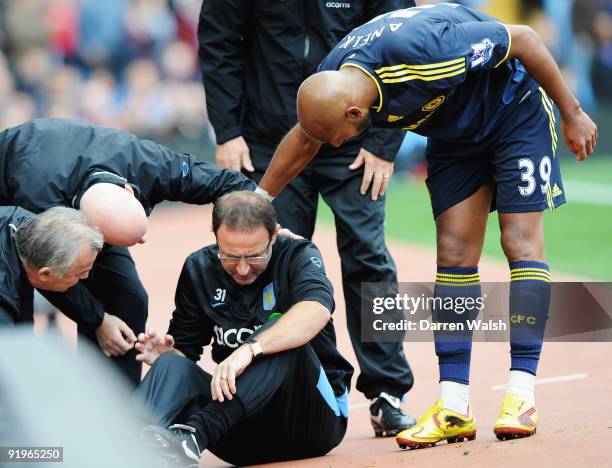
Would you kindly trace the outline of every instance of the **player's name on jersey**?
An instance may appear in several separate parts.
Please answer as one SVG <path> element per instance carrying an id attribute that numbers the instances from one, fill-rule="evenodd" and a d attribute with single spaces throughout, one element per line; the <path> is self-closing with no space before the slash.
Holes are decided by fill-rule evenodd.
<path id="1" fill-rule="evenodd" d="M 485 320 L 477 319 L 460 322 L 437 322 L 424 319 L 417 320 L 384 321 L 381 319 L 372 321 L 374 331 L 508 331 L 508 324 L 502 320 Z"/>

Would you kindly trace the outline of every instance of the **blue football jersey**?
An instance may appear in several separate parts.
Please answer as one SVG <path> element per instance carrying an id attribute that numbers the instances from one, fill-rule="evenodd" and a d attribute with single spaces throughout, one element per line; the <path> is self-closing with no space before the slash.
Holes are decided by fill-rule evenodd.
<path id="1" fill-rule="evenodd" d="M 394 11 L 384 14 L 353 30 L 329 53 L 319 67 L 319 71 L 353 67 L 359 68 L 375 82 L 380 96 L 371 111 L 372 122 L 375 127 L 401 128 L 440 140 L 463 142 L 475 142 L 483 140 L 500 122 L 505 107 L 536 90 L 538 86 L 517 59 L 508 59 L 511 43 L 511 36 L 506 26 L 488 15 L 457 4 L 444 3 Z"/>

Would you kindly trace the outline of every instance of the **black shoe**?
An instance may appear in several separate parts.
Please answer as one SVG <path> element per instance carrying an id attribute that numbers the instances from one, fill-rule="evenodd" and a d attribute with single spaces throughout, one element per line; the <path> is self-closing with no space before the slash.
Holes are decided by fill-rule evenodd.
<path id="1" fill-rule="evenodd" d="M 416 419 L 404 412 L 400 407 L 400 402 L 399 398 L 390 395 L 382 391 L 379 396 L 371 400 L 370 409 L 370 418 L 376 437 L 389 437 L 397 435 L 400 432 L 411 427 L 416 424 Z"/>
<path id="2" fill-rule="evenodd" d="M 171 466 L 190 468 L 198 468 L 199 464 L 200 452 L 195 436 L 195 429 L 190 426 L 180 424 L 176 424 L 166 429 L 160 426 L 150 425 L 144 428 L 141 436 L 146 445 L 154 449 L 166 463 L 166 465 Z"/>

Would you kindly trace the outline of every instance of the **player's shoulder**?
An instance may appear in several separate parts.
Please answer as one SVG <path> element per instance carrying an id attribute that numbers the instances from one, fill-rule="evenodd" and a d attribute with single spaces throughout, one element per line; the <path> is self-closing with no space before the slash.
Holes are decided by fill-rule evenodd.
<path id="1" fill-rule="evenodd" d="M 432 15 L 427 13 L 427 9 L 423 10 L 417 7 L 397 10 L 380 15 L 354 29 L 339 42 L 330 55 L 327 69 L 338 68 L 346 61 L 353 61 L 365 63 L 383 63 L 399 54 L 403 57 L 418 54 L 424 46 L 425 40 L 429 35 L 433 24 L 441 20 L 439 15 Z"/>

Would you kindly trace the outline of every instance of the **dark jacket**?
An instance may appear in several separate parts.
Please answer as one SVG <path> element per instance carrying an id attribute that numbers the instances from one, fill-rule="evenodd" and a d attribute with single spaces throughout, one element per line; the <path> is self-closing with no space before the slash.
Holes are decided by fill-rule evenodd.
<path id="1" fill-rule="evenodd" d="M 192 155 L 176 153 L 152 141 L 143 140 L 128 132 L 99 127 L 75 120 L 37 119 L 0 133 L 0 205 L 17 205 L 37 214 L 56 205 L 79 207 L 80 198 L 86 189 L 97 182 L 108 182 L 123 186 L 128 182 L 149 215 L 155 205 L 165 200 L 202 204 L 213 202 L 224 193 L 236 190 L 254 190 L 257 184 L 238 172 L 219 168 L 210 163 L 196 160 Z M 64 294 L 40 291 L 52 302 L 56 302 L 64 313 L 79 324 L 83 330 L 93 330 L 101 323 L 105 308 L 85 287 L 77 285 Z"/>
<path id="2" fill-rule="evenodd" d="M 293 305 L 303 301 L 317 301 L 333 313 L 334 308 L 333 291 L 331 283 L 326 275 L 319 250 L 309 241 L 278 237 L 273 247 L 270 261 L 265 271 L 250 285 L 238 285 L 225 271 L 218 258 L 216 245 L 208 246 L 193 253 L 186 260 L 177 286 L 175 307 L 168 332 L 175 339 L 175 347 L 196 362 L 202 354 L 203 347 L 212 342 L 212 359 L 218 363 L 224 360 L 258 328 L 269 320 L 270 315 L 286 313 Z M 334 325 L 330 322 L 310 342 L 322 365 L 336 396 L 341 396 L 349 387 L 354 368 L 337 352 Z"/>
<path id="3" fill-rule="evenodd" d="M 16 230 L 25 222 L 33 217 L 33 213 L 16 206 L 0 206 L 0 326 L 8 324 L 33 321 L 33 296 L 34 288 L 29 281 L 21 260 L 18 255 L 14 238 Z M 68 290 L 61 293 L 53 293 L 49 291 L 39 290 L 40 293 L 46 297 L 67 316 L 86 329 L 95 329 L 99 324 L 101 320 L 96 311 L 83 306 L 88 301 L 96 301 L 83 283 L 79 282 Z"/>
<path id="4" fill-rule="evenodd" d="M 253 190 L 257 184 L 235 171 L 221 169 L 210 163 L 197 160 L 189 154 L 180 154 L 152 141 L 143 140 L 128 132 L 94 126 L 81 121 L 54 119 L 36 119 L 0 133 L 0 205 L 16 205 L 37 213 L 58 205 L 78 207 L 79 198 L 87 188 L 97 182 L 109 182 L 121 185 L 127 183 L 131 184 L 148 214 L 155 205 L 165 200 L 202 204 L 213 202 L 224 193 L 236 190 Z"/>
<path id="5" fill-rule="evenodd" d="M 29 282 L 24 268 L 18 255 L 14 238 L 15 230 L 23 223 L 31 218 L 33 214 L 18 207 L 11 206 L 7 207 L 0 207 L 0 317 L 0 323 L 8 318 L 10 322 L 27 322 L 33 320 L 33 287 Z"/>
<path id="6" fill-rule="evenodd" d="M 199 25 L 199 51 L 207 100 L 208 115 L 216 133 L 218 143 L 222 143 L 241 135 L 249 142 L 275 147 L 297 120 L 295 100 L 299 86 L 303 80 L 316 71 L 319 64 L 334 46 L 352 29 L 385 12 L 414 6 L 413 0 L 341 0 L 335 1 L 317 0 L 205 0 L 202 6 Z M 401 130 L 371 129 L 366 135 L 337 149 L 325 144 L 320 151 L 326 155 L 358 153 L 361 146 L 374 154 L 390 161 L 394 159 L 404 134 Z"/>

